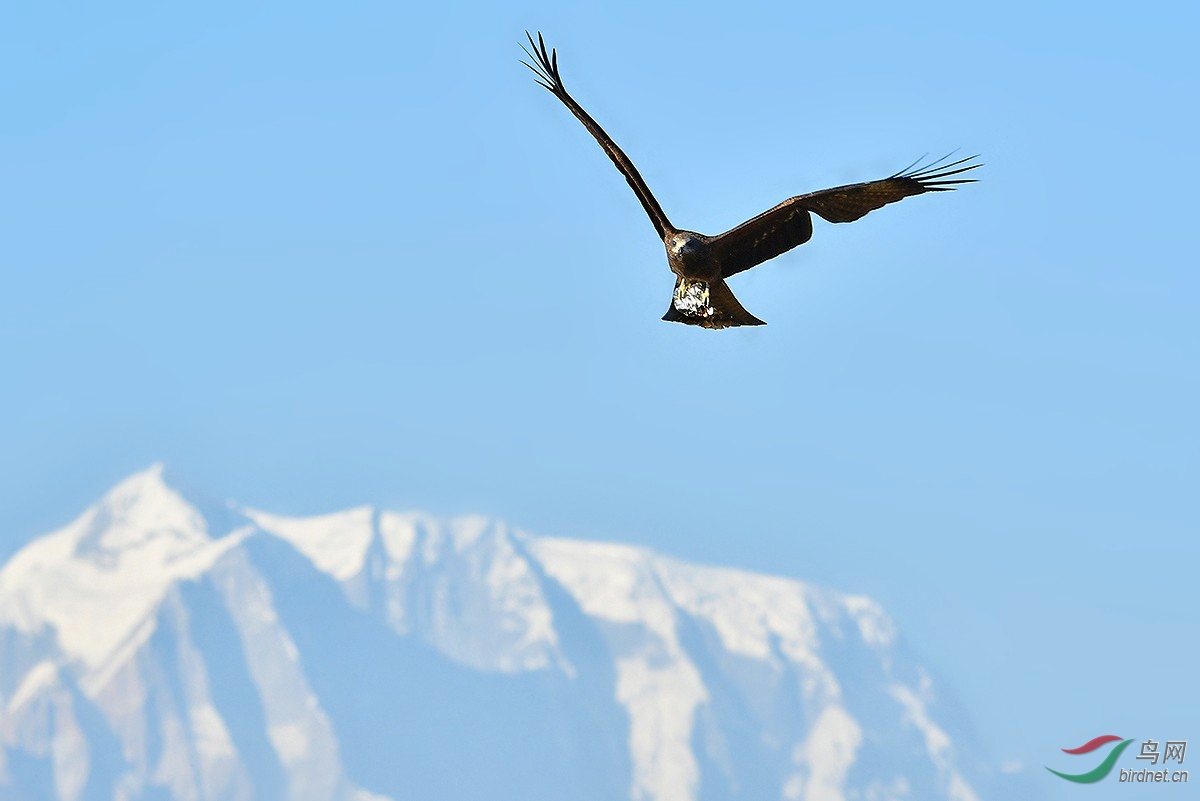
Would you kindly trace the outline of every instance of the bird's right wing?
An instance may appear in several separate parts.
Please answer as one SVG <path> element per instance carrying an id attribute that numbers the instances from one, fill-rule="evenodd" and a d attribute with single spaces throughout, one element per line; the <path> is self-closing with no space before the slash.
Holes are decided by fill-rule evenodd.
<path id="1" fill-rule="evenodd" d="M 977 168 L 980 164 L 969 164 L 973 156 L 943 165 L 944 159 L 916 169 L 910 167 L 884 179 L 827 189 L 791 198 L 762 214 L 715 238 L 712 242 L 722 266 L 722 276 L 727 277 L 755 266 L 808 241 L 812 234 L 812 220 L 809 212 L 814 212 L 829 222 L 839 223 L 855 221 L 872 211 L 907 197 L 933 191 L 949 191 L 959 184 L 972 182 L 972 179 L 950 179 L 950 177 Z"/>
<path id="2" fill-rule="evenodd" d="M 522 62 L 534 72 L 540 85 L 549 90 L 576 116 L 599 143 L 625 178 L 639 199 L 661 239 L 676 230 L 669 221 L 632 162 L 600 126 L 565 90 L 558 70 L 555 50 L 548 51 L 540 32 L 535 43 L 532 36 L 526 32 L 532 52 L 522 44 L 522 48 L 534 63 Z"/>

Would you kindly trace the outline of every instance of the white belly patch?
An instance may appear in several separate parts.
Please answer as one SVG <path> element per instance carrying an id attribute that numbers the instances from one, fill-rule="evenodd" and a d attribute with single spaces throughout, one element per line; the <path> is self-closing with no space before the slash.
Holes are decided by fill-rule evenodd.
<path id="1" fill-rule="evenodd" d="M 709 317 L 714 313 L 710 303 L 709 283 L 702 281 L 691 281 L 687 279 L 681 279 L 676 287 L 673 300 L 674 308 L 682 314 L 694 317 Z"/>

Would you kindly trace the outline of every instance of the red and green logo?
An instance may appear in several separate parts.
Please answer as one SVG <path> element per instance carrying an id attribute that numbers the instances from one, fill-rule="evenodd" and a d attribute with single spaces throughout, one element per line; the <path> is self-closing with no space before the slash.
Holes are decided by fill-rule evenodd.
<path id="1" fill-rule="evenodd" d="M 1057 771 L 1047 766 L 1047 770 L 1064 779 L 1078 783 L 1093 783 L 1102 779 L 1110 773 L 1115 763 L 1125 748 L 1131 743 L 1132 739 L 1123 739 L 1115 735 L 1104 735 L 1095 738 L 1076 748 L 1070 749 L 1062 749 L 1065 753 L 1075 755 L 1091 753 L 1112 742 L 1120 741 L 1118 745 L 1112 748 L 1102 762 L 1090 771 L 1078 774 L 1070 774 Z"/>

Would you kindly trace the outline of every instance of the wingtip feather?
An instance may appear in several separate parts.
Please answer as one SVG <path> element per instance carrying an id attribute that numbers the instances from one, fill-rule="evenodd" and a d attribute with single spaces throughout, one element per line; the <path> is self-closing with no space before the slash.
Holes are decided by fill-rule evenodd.
<path id="1" fill-rule="evenodd" d="M 520 44 L 522 50 L 532 63 L 521 61 L 537 75 L 537 82 L 552 92 L 557 94 L 563 91 L 562 82 L 558 71 L 556 50 L 547 48 L 543 34 L 538 30 L 536 41 L 533 35 L 527 29 L 525 33 L 530 47 Z"/>
<path id="2" fill-rule="evenodd" d="M 975 182 L 979 179 L 958 179 L 950 180 L 951 176 L 959 175 L 985 166 L 981 163 L 971 163 L 979 157 L 979 153 L 952 161 L 947 161 L 958 151 L 956 150 L 934 161 L 915 168 L 914 165 L 919 164 L 923 158 L 890 177 L 889 180 L 901 180 L 915 183 L 922 191 L 944 191 L 955 188 L 953 185 Z"/>

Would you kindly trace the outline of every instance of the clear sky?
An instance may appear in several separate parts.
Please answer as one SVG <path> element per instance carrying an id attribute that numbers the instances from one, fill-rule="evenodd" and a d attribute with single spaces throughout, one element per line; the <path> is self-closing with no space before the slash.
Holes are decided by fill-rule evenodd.
<path id="1" fill-rule="evenodd" d="M 449 514 L 484 511 L 535 533 L 632 541 L 687 558 L 780 573 L 876 597 L 967 706 L 988 754 L 1035 771 L 1096 734 L 1200 741 L 1197 488 L 1200 484 L 1200 284 L 1196 254 L 1196 11 L 1184 3 L 1042 4 L 605 3 L 358 4 L 30 9 L 0 11 L 0 365 L 0 556 L 71 518 L 124 475 L 161 460 L 177 485 L 281 513 L 319 513 L 363 502 Z M 730 282 L 764 328 L 714 332 L 661 322 L 673 285 L 660 244 L 631 191 L 581 126 L 517 63 L 524 28 L 547 32 L 568 88 L 628 152 L 677 226 L 716 234 L 798 192 L 888 175 L 924 153 L 983 153 L 982 181 L 956 193 L 913 198 L 842 227 L 819 222 L 811 243 Z"/>

